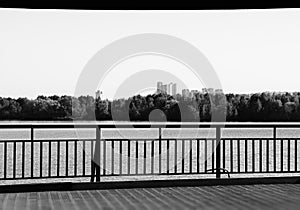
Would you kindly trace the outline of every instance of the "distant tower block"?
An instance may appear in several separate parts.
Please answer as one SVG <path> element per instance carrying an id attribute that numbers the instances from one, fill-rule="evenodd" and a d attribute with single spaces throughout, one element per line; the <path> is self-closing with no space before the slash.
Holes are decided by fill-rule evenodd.
<path id="1" fill-rule="evenodd" d="M 167 87 L 167 94 L 171 95 L 171 94 L 173 83 L 172 82 L 168 84 Z"/>
<path id="2" fill-rule="evenodd" d="M 177 86 L 175 82 L 172 87 L 172 96 L 175 96 L 177 92 Z"/>
<path id="3" fill-rule="evenodd" d="M 167 84 L 163 85 L 162 86 L 162 93 L 167 93 Z"/>
<path id="4" fill-rule="evenodd" d="M 177 87 L 176 83 L 172 83 L 172 82 L 168 84 L 163 84 L 163 83 L 159 81 L 158 83 L 157 81 L 157 93 L 168 93 L 166 94 L 175 96 L 177 92 Z"/>
<path id="5" fill-rule="evenodd" d="M 162 87 L 163 83 L 161 82 L 157 82 L 157 93 L 161 93 L 162 91 Z"/>

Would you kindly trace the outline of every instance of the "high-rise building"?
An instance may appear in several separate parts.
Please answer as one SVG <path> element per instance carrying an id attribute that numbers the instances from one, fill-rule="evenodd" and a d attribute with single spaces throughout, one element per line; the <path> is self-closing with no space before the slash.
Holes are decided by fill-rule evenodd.
<path id="1" fill-rule="evenodd" d="M 157 93 L 161 93 L 162 89 L 162 87 L 163 83 L 159 81 L 158 83 L 157 81 Z"/>
<path id="2" fill-rule="evenodd" d="M 172 90 L 173 84 L 172 82 L 168 84 L 167 87 L 167 94 L 171 95 L 172 94 Z"/>
<path id="3" fill-rule="evenodd" d="M 170 95 L 175 96 L 177 92 L 177 85 L 175 82 L 172 87 L 172 94 Z"/>
<path id="4" fill-rule="evenodd" d="M 175 96 L 177 92 L 177 87 L 176 83 L 172 83 L 172 82 L 168 84 L 164 84 L 161 82 L 157 82 L 157 93 L 167 93 L 167 94 Z"/>
<path id="5" fill-rule="evenodd" d="M 169 85 L 166 84 L 164 85 L 162 85 L 161 93 L 162 92 L 163 93 L 167 93 L 167 86 Z"/>

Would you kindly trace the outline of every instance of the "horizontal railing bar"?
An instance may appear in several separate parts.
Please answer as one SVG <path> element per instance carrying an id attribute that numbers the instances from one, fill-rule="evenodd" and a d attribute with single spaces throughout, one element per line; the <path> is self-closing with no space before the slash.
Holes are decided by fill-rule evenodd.
<path id="1" fill-rule="evenodd" d="M 2 176 L 0 179 L 1 181 L 6 180 L 19 180 L 23 179 L 21 180 L 25 179 L 29 180 L 36 179 L 50 179 L 48 178 L 52 179 L 54 178 L 58 179 L 63 178 L 61 179 L 66 178 L 87 178 L 85 177 L 89 178 L 92 176 L 90 175 L 79 175 L 75 176 L 51 176 L 35 177 L 27 177 L 21 178 L 23 177 L 18 177 L 12 178 L 14 177 L 8 177 L 4 179 Z"/>
<path id="2" fill-rule="evenodd" d="M 120 176 L 148 176 L 155 175 L 153 176 L 160 175 L 191 175 L 204 174 L 208 175 L 212 174 L 216 174 L 216 172 L 212 172 L 210 171 L 208 172 L 198 172 L 200 173 L 194 172 L 189 172 L 181 173 L 183 172 L 176 173 L 172 172 L 166 173 L 149 173 L 143 174 L 145 173 L 133 174 L 125 174 L 127 173 L 121 174 L 107 174 L 105 175 L 101 174 L 101 177 Z M 257 171 L 253 172 L 249 171 L 247 172 L 243 171 L 237 172 L 230 172 L 229 170 L 229 174 L 279 174 L 283 173 L 285 174 L 290 173 L 292 174 L 299 173 L 300 171 L 290 171 L 276 172 L 268 171 L 270 172 L 262 171 L 264 172 Z M 228 174 L 228 172 L 223 172 L 222 170 L 221 174 Z M 214 171 L 216 171 L 215 169 Z"/>
<path id="3" fill-rule="evenodd" d="M 144 173 L 138 174 L 126 174 L 128 173 L 120 174 L 107 174 L 105 175 L 101 174 L 101 177 L 118 177 L 116 176 L 123 177 L 142 176 L 155 176 L 159 175 L 166 176 L 170 175 L 174 176 L 179 175 L 213 175 L 217 173 L 215 172 L 198 172 L 200 173 L 195 172 L 191 172 L 179 173 L 170 172 L 168 173 L 150 173 L 142 174 Z M 21 178 L 23 177 L 18 177 L 12 178 L 14 177 L 9 177 L 5 178 L 1 177 L 0 180 L 9 180 L 34 179 L 49 179 L 71 178 L 80 178 L 91 177 L 91 175 L 79 175 L 75 176 L 72 175 L 68 176 L 53 176 L 33 177 L 27 177 Z M 261 172 L 258 171 L 252 172 L 251 171 L 247 172 L 242 171 L 240 172 L 229 172 L 230 175 L 231 174 L 289 174 L 287 173 L 294 174 L 299 173 L 300 171 L 288 171 L 276 172 L 268 171 L 270 172 L 265 171 Z M 222 171 L 219 173 L 227 175 L 228 173 Z"/>
<path id="4" fill-rule="evenodd" d="M 111 123 L 107 124 L 99 123 L 54 123 L 50 124 L 36 123 L 26 124 L 28 123 L 20 124 L 0 124 L 0 128 L 40 128 L 46 129 L 57 128 L 68 128 L 72 129 L 83 128 L 93 128 L 97 127 L 102 128 L 214 128 L 218 127 L 231 128 L 271 128 L 275 127 L 280 128 L 300 128 L 300 123 L 195 123 L 143 123 L 138 122 L 136 123 Z"/>
<path id="5" fill-rule="evenodd" d="M 53 139 L 49 140 L 43 139 L 36 139 L 32 140 L 28 139 L 24 140 L 5 140 L 1 139 L 0 142 L 1 143 L 7 142 L 11 143 L 16 142 L 16 143 L 27 142 L 38 142 L 36 143 L 41 142 L 67 142 L 65 141 L 69 142 L 88 141 L 96 141 L 96 139 Z"/>
<path id="6" fill-rule="evenodd" d="M 153 138 L 155 139 L 145 138 L 136 138 L 138 139 L 133 138 L 127 139 L 129 138 L 117 139 L 107 139 L 107 138 L 104 140 L 109 141 L 126 141 L 130 140 L 137 141 L 158 141 L 160 140 L 159 138 L 157 139 Z M 215 138 L 161 138 L 161 140 L 167 141 L 168 140 L 172 141 L 177 140 L 215 140 Z"/>
<path id="7" fill-rule="evenodd" d="M 63 141 L 61 142 L 70 141 L 72 142 L 77 141 L 96 141 L 96 139 L 34 139 L 33 141 L 35 142 L 54 142 Z M 210 140 L 216 140 L 216 138 L 200 138 L 194 137 L 192 138 L 162 138 L 161 140 L 167 141 L 168 140 L 172 141 L 177 140 L 193 140 L 197 141 L 197 140 L 201 141 Z M 130 140 L 135 141 L 159 141 L 159 139 L 140 138 L 136 139 L 134 138 L 128 139 L 129 138 L 120 139 L 112 139 L 104 138 L 101 140 L 112 141 L 126 141 Z M 221 140 L 242 140 L 240 141 L 249 140 L 254 140 L 261 141 L 270 140 L 274 140 L 274 138 L 258 138 L 253 137 L 249 138 L 221 138 Z M 9 142 L 33 142 L 29 139 L 21 139 L 23 140 L 15 139 L 17 140 L 9 139 L 0 139 L 0 143 Z M 300 140 L 300 136 L 299 138 L 288 138 L 286 137 L 282 138 L 278 137 L 280 138 L 276 138 L 276 140 Z"/>
<path id="8" fill-rule="evenodd" d="M 249 137 L 251 138 L 221 138 L 221 140 L 254 140 L 261 141 L 270 140 L 274 140 L 274 138 L 264 138 L 256 137 L 258 138 L 254 137 Z M 275 139 L 278 140 L 300 140 L 300 136 L 299 138 L 289 138 L 285 137 L 283 138 L 279 137 Z"/>
<path id="9" fill-rule="evenodd" d="M 293 174 L 295 173 L 299 173 L 300 171 L 275 171 L 277 172 L 271 171 L 250 171 L 244 172 L 246 171 L 235 172 L 231 172 L 229 171 L 230 174 L 280 174 L 285 173 L 283 174 L 289 173 Z"/>
<path id="10" fill-rule="evenodd" d="M 144 123 L 136 124 L 85 124 L 59 124 L 53 123 L 55 124 L 0 124 L 0 128 L 9 128 L 39 128 L 47 129 L 58 128 L 68 128 L 72 129 L 83 128 L 93 128 L 97 127 L 102 128 L 199 128 L 204 127 L 208 128 L 211 127 L 213 128 L 217 126 L 221 126 L 223 125 L 203 124 L 196 124 L 198 123 L 192 124 L 194 123 L 188 124 L 142 124 Z"/>

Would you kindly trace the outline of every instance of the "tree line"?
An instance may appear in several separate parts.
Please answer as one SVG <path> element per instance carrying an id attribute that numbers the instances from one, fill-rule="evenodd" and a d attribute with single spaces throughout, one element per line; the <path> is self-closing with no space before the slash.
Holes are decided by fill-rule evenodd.
<path id="1" fill-rule="evenodd" d="M 204 93 L 197 93 L 191 98 L 186 98 L 180 95 L 172 96 L 162 93 L 144 96 L 138 95 L 125 99 L 117 99 L 112 101 L 97 99 L 91 96 L 82 96 L 78 97 L 68 96 L 39 96 L 35 99 L 19 98 L 17 99 L 0 97 L 0 120 L 100 120 L 120 120 L 143 121 L 148 121 L 153 110 L 161 110 L 151 120 L 155 120 L 159 121 L 165 119 L 169 121 L 211 121 L 214 114 L 217 115 L 223 115 L 225 121 L 252 121 L 256 122 L 279 121 L 300 121 L 300 107 L 299 102 L 300 92 L 289 93 L 263 92 L 264 93 L 246 94 L 228 94 L 216 93 L 212 94 Z"/>

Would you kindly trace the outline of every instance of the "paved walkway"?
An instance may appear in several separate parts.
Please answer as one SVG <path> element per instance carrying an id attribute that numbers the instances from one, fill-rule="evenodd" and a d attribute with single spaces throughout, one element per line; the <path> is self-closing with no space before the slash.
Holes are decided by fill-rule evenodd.
<path id="1" fill-rule="evenodd" d="M 101 190 L 77 191 L 56 192 L 58 191 L 48 192 L 14 193 L 8 194 L 0 194 L 0 209 L 29 209 L 27 210 L 41 209 L 45 210 L 50 209 L 70 209 L 74 210 L 103 209 L 197 209 L 228 209 L 232 210 L 237 209 L 300 209 L 300 184 L 278 184 L 274 185 L 242 185 L 220 186 L 181 187 L 163 188 L 149 188 L 127 189 Z"/>

